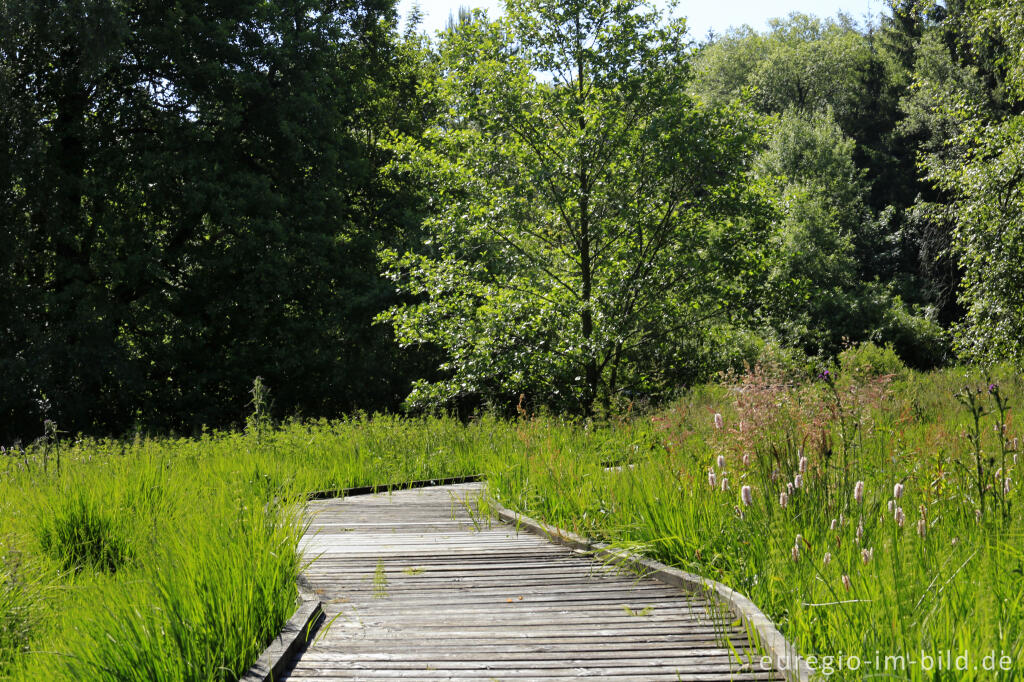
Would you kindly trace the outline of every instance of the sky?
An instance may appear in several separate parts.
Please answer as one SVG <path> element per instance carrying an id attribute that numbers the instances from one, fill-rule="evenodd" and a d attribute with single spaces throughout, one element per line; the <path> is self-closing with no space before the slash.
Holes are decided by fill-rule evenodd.
<path id="1" fill-rule="evenodd" d="M 875 16 L 880 15 L 885 7 L 885 0 L 705 0 L 701 1 L 681 0 L 680 13 L 687 18 L 691 37 L 698 41 L 707 36 L 709 29 L 721 34 L 730 27 L 748 24 L 759 31 L 767 28 L 767 19 L 784 16 L 794 11 L 814 14 L 820 17 L 834 16 L 841 9 L 862 23 L 868 14 Z M 502 0 L 466 0 L 452 2 L 444 0 L 399 0 L 398 13 L 404 19 L 414 3 L 419 5 L 424 16 L 421 28 L 431 33 L 444 28 L 449 14 L 456 14 L 460 5 L 486 9 L 491 17 L 499 16 L 503 5 Z"/>

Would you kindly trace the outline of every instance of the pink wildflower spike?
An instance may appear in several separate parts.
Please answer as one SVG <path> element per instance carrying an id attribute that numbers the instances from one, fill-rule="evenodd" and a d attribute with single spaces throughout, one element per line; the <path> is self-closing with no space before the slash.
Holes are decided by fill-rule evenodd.
<path id="1" fill-rule="evenodd" d="M 954 537 L 951 540 L 951 546 L 956 546 L 958 543 L 958 538 Z"/>
<path id="2" fill-rule="evenodd" d="M 893 491 L 893 498 L 898 500 L 902 496 L 904 489 L 903 483 L 895 483 Z"/>
<path id="3" fill-rule="evenodd" d="M 724 421 L 722 415 L 719 413 L 715 413 L 713 419 L 714 425 L 716 429 L 722 429 L 724 426 Z"/>
<path id="4" fill-rule="evenodd" d="M 980 523 L 982 516 L 982 512 L 979 508 L 975 510 L 975 514 L 976 522 Z"/>
<path id="5" fill-rule="evenodd" d="M 898 527 L 903 528 L 905 521 L 905 515 L 901 507 L 896 507 L 894 514 L 894 519 L 898 526 Z"/>
<path id="6" fill-rule="evenodd" d="M 866 548 L 862 549 L 861 556 L 863 564 L 867 565 L 873 557 L 873 548 Z"/>
<path id="7" fill-rule="evenodd" d="M 895 501 L 891 499 L 890 499 L 887 504 L 889 513 L 893 513 L 895 508 Z"/>
<path id="8" fill-rule="evenodd" d="M 1004 479 L 1003 491 L 1004 495 L 1008 495 L 1010 491 L 1011 485 L 1011 479 L 1008 477 Z"/>
<path id="9" fill-rule="evenodd" d="M 921 518 L 917 523 L 917 532 L 920 537 L 923 538 L 926 536 L 927 530 L 927 523 L 925 519 Z"/>
<path id="10" fill-rule="evenodd" d="M 741 500 L 745 506 L 749 506 L 752 502 L 752 491 L 750 485 L 746 485 L 741 488 Z"/>
<path id="11" fill-rule="evenodd" d="M 779 502 L 780 506 L 784 509 L 786 509 L 788 505 L 789 498 L 786 492 L 780 492 Z"/>
<path id="12" fill-rule="evenodd" d="M 742 460 L 743 466 L 745 467 L 749 466 L 750 462 L 750 455 L 748 454 L 744 454 Z"/>
<path id="13" fill-rule="evenodd" d="M 806 473 L 808 466 L 808 460 L 806 456 L 801 456 L 799 461 L 798 468 L 801 473 Z"/>
<path id="14" fill-rule="evenodd" d="M 792 495 L 795 489 L 794 484 L 791 482 L 787 482 L 787 494 Z"/>
<path id="15" fill-rule="evenodd" d="M 831 553 L 827 552 L 826 552 L 823 558 L 823 564 L 824 566 L 828 566 L 831 562 L 832 561 L 832 557 Z"/>
<path id="16" fill-rule="evenodd" d="M 830 530 L 835 531 L 837 527 L 838 524 L 837 519 L 832 519 L 830 526 Z"/>
<path id="17" fill-rule="evenodd" d="M 729 483 L 728 478 L 723 476 L 722 480 L 721 481 L 721 491 L 725 492 L 729 490 Z"/>
<path id="18" fill-rule="evenodd" d="M 802 474 L 796 474 L 794 478 L 793 484 L 796 489 L 801 489 L 803 482 L 803 478 Z"/>
<path id="19" fill-rule="evenodd" d="M 842 576 L 842 584 L 848 593 L 851 589 L 851 581 L 848 575 L 844 574 Z"/>
<path id="20" fill-rule="evenodd" d="M 791 550 L 791 557 L 794 562 L 799 562 L 800 550 L 798 545 L 794 545 Z"/>
<path id="21" fill-rule="evenodd" d="M 720 470 L 725 468 L 725 465 L 726 461 L 724 455 L 719 454 L 717 458 L 717 465 Z"/>
<path id="22" fill-rule="evenodd" d="M 711 488 L 715 488 L 716 484 L 716 474 L 712 468 L 708 473 L 708 483 Z"/>
<path id="23" fill-rule="evenodd" d="M 856 532 L 856 537 L 858 541 L 862 540 L 864 533 L 863 521 L 861 520 L 858 525 Z"/>
<path id="24" fill-rule="evenodd" d="M 856 481 L 854 488 L 854 497 L 855 501 L 859 504 L 863 502 L 864 490 L 864 481 Z"/>

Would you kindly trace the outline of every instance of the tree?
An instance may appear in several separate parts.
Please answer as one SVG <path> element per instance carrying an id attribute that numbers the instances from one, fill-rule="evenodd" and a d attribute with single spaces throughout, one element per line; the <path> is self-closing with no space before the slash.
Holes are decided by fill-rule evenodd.
<path id="1" fill-rule="evenodd" d="M 1002 0 L 978 0 L 966 3 L 963 13 L 947 16 L 951 31 L 965 42 L 956 45 L 962 52 L 957 62 L 937 61 L 950 76 L 944 79 L 945 91 L 932 93 L 931 106 L 921 111 L 941 118 L 954 133 L 947 142 L 935 146 L 922 160 L 929 178 L 950 197 L 948 215 L 954 224 L 953 244 L 964 274 L 959 299 L 966 309 L 965 319 L 956 328 L 957 349 L 967 358 L 989 362 L 1009 360 L 1024 366 L 1024 247 L 1024 57 L 1024 10 L 1019 3 Z M 920 78 L 922 91 L 934 83 Z"/>
<path id="2" fill-rule="evenodd" d="M 448 404 L 481 399 L 508 406 L 525 393 L 530 400 L 590 415 L 598 399 L 606 408 L 621 390 L 644 394 L 662 390 L 695 369 L 696 359 L 685 355 L 712 323 L 728 319 L 727 301 L 738 293 L 734 274 L 752 265 L 750 250 L 759 222 L 735 217 L 755 213 L 759 203 L 744 191 L 754 119 L 742 112 L 702 106 L 685 92 L 690 72 L 684 22 L 664 20 L 660 13 L 633 0 L 574 0 L 562 3 L 512 0 L 503 19 L 490 24 L 482 14 L 444 34 L 440 49 L 440 75 L 436 95 L 443 105 L 422 141 L 401 138 L 395 145 L 406 160 L 401 169 L 423 179 L 435 197 L 434 213 L 424 225 L 431 237 L 419 252 L 385 252 L 383 261 L 400 288 L 421 300 L 394 308 L 380 318 L 392 324 L 402 345 L 434 344 L 446 353 L 440 381 L 419 381 L 410 397 L 411 405 Z"/>
<path id="3" fill-rule="evenodd" d="M 393 295 L 379 278 L 375 249 L 391 237 L 401 214 L 380 182 L 377 131 L 392 125 L 379 89 L 393 82 L 394 3 L 384 0 L 258 0 L 158 3 L 135 0 L 13 0 L 0 4 L 0 81 L 3 125 L 0 153 L 0 231 L 11 243 L 0 264 L 5 334 L 0 341 L 0 382 L 13 389 L 0 395 L 0 422 L 27 427 L 36 397 L 47 395 L 62 429 L 119 433 L 139 422 L 162 429 L 228 424 L 244 415 L 247 388 L 258 374 L 272 386 L 280 410 L 329 415 L 354 406 L 385 407 L 402 388 L 391 373 L 368 371 L 373 362 L 392 363 L 386 330 L 370 327 L 373 317 Z M 0 433 L 4 439 L 28 433 Z"/>

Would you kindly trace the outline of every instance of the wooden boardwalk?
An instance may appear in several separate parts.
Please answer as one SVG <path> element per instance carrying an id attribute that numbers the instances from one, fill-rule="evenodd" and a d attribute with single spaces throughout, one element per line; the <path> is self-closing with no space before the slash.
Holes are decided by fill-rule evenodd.
<path id="1" fill-rule="evenodd" d="M 657 581 L 621 573 L 580 554 L 477 514 L 474 502 L 481 484 L 465 484 L 310 503 L 311 525 L 303 541 L 307 558 L 318 557 L 304 574 L 323 602 L 330 627 L 298 658 L 286 678 L 292 682 L 319 680 L 574 680 L 581 679 L 718 681 L 784 679 L 779 673 L 763 671 L 756 656 L 748 662 L 736 659 L 749 647 L 745 630 L 724 626 L 705 602 Z"/>

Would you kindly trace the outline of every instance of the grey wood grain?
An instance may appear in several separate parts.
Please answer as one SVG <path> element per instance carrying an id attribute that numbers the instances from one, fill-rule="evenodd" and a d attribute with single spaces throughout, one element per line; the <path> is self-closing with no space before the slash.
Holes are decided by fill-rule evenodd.
<path id="1" fill-rule="evenodd" d="M 321 601 L 329 624 L 317 641 L 298 657 L 285 678 L 293 682 L 339 680 L 575 680 L 582 679 L 723 681 L 728 680 L 782 680 L 780 673 L 762 669 L 759 656 L 751 650 L 746 631 L 727 622 L 705 598 L 632 573 L 485 517 L 474 508 L 481 484 L 473 483 L 311 502 L 308 508 L 310 524 L 301 546 L 311 564 L 303 573 Z"/>

